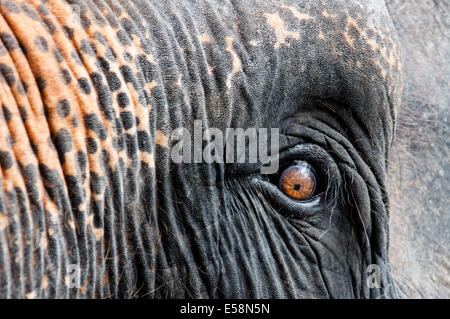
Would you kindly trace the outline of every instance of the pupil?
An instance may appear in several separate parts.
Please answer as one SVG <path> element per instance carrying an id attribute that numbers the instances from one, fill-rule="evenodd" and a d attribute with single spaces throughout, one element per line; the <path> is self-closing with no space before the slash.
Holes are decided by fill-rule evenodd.
<path id="1" fill-rule="evenodd" d="M 301 187 L 299 184 L 295 184 L 293 188 L 294 188 L 295 191 L 299 191 Z"/>

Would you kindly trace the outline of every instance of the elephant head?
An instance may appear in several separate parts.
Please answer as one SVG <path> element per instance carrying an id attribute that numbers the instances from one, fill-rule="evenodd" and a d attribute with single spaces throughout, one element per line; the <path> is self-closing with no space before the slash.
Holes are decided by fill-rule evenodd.
<path id="1" fill-rule="evenodd" d="M 399 296 L 390 268 L 389 257 L 389 207 L 387 173 L 402 94 L 402 65 L 397 30 L 388 6 L 382 1 L 306 0 L 261 1 L 204 1 L 50 0 L 45 3 L 2 1 L 0 5 L 0 96 L 2 108 L 0 114 L 0 297 L 62 297 L 245 298 L 386 298 Z M 271 152 L 252 161 L 250 149 L 262 150 L 269 141 Z M 230 132 L 239 132 L 240 148 Z M 230 160 L 224 160 L 229 149 L 235 153 Z M 267 140 L 260 138 L 266 132 L 273 132 Z"/>

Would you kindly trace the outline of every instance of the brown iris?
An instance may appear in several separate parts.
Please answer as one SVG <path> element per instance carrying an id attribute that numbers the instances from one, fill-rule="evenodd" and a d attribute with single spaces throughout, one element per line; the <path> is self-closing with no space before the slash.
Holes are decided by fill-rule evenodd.
<path id="1" fill-rule="evenodd" d="M 294 164 L 284 170 L 280 177 L 279 184 L 280 189 L 288 196 L 293 199 L 298 200 L 306 200 L 314 193 L 316 185 L 316 179 L 314 174 L 308 163 L 301 161 L 296 161 Z"/>

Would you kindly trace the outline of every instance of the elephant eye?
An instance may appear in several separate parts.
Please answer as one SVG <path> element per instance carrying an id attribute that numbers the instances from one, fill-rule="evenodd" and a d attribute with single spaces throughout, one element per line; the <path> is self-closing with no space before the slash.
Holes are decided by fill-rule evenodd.
<path id="1" fill-rule="evenodd" d="M 282 173 L 279 179 L 279 187 L 283 192 L 287 196 L 295 200 L 303 201 L 308 199 L 314 194 L 316 186 L 316 178 L 315 174 L 313 170 L 309 164 L 303 161 L 295 161 L 292 165 L 286 168 Z"/>

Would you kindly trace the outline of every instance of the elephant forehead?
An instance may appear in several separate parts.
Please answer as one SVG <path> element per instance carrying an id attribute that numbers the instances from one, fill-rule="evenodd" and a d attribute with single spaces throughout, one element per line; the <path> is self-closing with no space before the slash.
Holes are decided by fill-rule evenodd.
<path id="1" fill-rule="evenodd" d="M 235 126 L 274 124 L 274 120 L 302 110 L 302 104 L 311 97 L 325 98 L 330 97 L 340 99 L 349 110 L 360 115 L 373 140 L 389 140 L 394 125 L 384 125 L 384 132 L 373 132 L 387 122 L 394 122 L 402 91 L 401 61 L 395 40 L 395 31 L 384 4 L 376 1 L 288 1 L 266 2 L 255 5 L 244 1 L 234 5 L 218 4 L 216 8 L 220 15 L 220 23 L 211 20 L 207 13 L 197 26 L 206 55 L 207 64 L 213 68 L 213 75 L 223 78 L 223 89 L 218 93 L 206 92 L 205 105 L 211 125 L 224 126 L 225 124 Z"/>
<path id="2" fill-rule="evenodd" d="M 210 2 L 210 10 L 205 10 L 202 3 L 193 5 L 183 16 L 188 22 L 178 32 L 182 35 L 179 43 L 184 53 L 190 52 L 192 43 L 198 42 L 195 51 L 201 52 L 202 60 L 199 65 L 185 67 L 195 69 L 201 80 L 185 74 L 183 68 L 178 69 L 183 74 L 175 78 L 178 87 L 189 87 L 191 99 L 185 99 L 183 107 L 195 110 L 207 118 L 210 125 L 224 126 L 229 125 L 260 125 L 275 114 L 281 115 L 293 109 L 285 107 L 284 100 L 289 100 L 298 106 L 304 97 L 340 97 L 348 105 L 364 112 L 368 109 L 379 117 L 370 119 L 381 122 L 380 110 L 390 109 L 391 116 L 395 118 L 396 106 L 399 102 L 402 86 L 400 57 L 394 40 L 393 27 L 384 4 L 374 1 L 281 1 L 256 3 L 244 1 L 235 4 Z M 202 96 L 200 101 L 195 99 L 196 94 Z M 190 16 L 193 10 L 197 16 Z"/>
<path id="3" fill-rule="evenodd" d="M 351 2 L 338 3 L 334 1 L 330 1 L 325 4 L 307 9 L 300 9 L 293 6 L 281 5 L 277 12 L 263 14 L 276 40 L 273 46 L 276 49 L 283 45 L 289 46 L 288 38 L 299 41 L 305 38 L 317 46 L 326 47 L 329 55 L 339 59 L 351 58 L 348 62 L 352 68 L 361 68 L 361 63 L 368 62 L 372 63 L 380 67 L 374 75 L 386 79 L 388 72 L 392 75 L 398 66 L 398 58 L 395 51 L 395 44 L 391 38 L 387 16 L 383 16 L 383 11 L 371 12 L 366 8 Z M 382 18 L 387 19 L 383 22 Z M 297 28 L 293 27 L 298 24 Z M 287 27 L 290 23 L 291 27 Z"/>
<path id="4" fill-rule="evenodd" d="M 186 117 L 199 112 L 198 117 L 208 117 L 211 123 L 228 124 L 250 108 L 264 113 L 265 94 L 279 77 L 277 88 L 281 95 L 294 97 L 301 95 L 334 95 L 343 86 L 366 82 L 365 89 L 370 90 L 371 84 L 384 86 L 389 100 L 396 102 L 399 90 L 399 58 L 389 32 L 390 22 L 382 3 L 334 0 L 330 1 L 284 1 L 256 3 L 244 1 L 237 4 L 214 1 L 207 5 L 201 1 L 186 5 L 176 2 L 165 4 L 154 1 L 139 2 L 132 5 L 94 5 L 87 1 L 71 6 L 66 3 L 54 2 L 47 11 L 30 3 L 20 7 L 11 2 L 5 8 L 5 14 L 15 20 L 20 19 L 25 29 L 39 31 L 43 26 L 51 35 L 34 35 L 21 40 L 22 47 L 32 46 L 41 61 L 48 55 L 48 62 L 55 59 L 49 53 L 70 52 L 70 57 L 64 59 L 71 69 L 84 68 L 77 73 L 89 73 L 78 78 L 80 90 L 88 92 L 90 86 L 97 84 L 99 77 L 92 79 L 92 73 L 104 75 L 109 85 L 108 90 L 115 92 L 121 82 L 130 83 L 139 89 L 137 94 L 141 100 L 148 99 L 152 92 L 156 97 L 151 105 L 163 113 L 172 107 L 183 109 Z M 145 125 L 147 114 L 141 108 L 135 107 L 141 126 Z M 36 72 L 40 78 L 49 78 L 51 64 Z M 71 75 L 68 69 L 61 69 L 64 81 L 69 81 Z M 129 99 L 123 91 L 118 101 L 124 105 Z M 46 79 L 49 89 L 58 90 L 55 83 Z M 59 38 L 60 30 L 67 34 L 68 39 Z M 143 78 L 145 85 L 138 85 Z"/>
<path id="5" fill-rule="evenodd" d="M 281 62 L 286 65 L 280 69 L 285 73 L 290 72 L 299 76 L 292 83 L 306 83 L 308 94 L 331 95 L 336 88 L 350 82 L 357 83 L 363 81 L 367 82 L 366 88 L 370 87 L 370 83 L 383 85 L 389 98 L 397 99 L 401 88 L 401 81 L 400 77 L 401 67 L 399 54 L 395 42 L 392 38 L 392 24 L 383 4 L 373 4 L 369 1 L 362 4 L 357 1 L 332 1 L 320 2 L 302 1 L 298 3 L 278 4 L 269 8 L 262 8 L 260 15 L 251 16 L 249 21 L 255 25 L 260 24 L 261 29 L 256 28 L 256 33 L 250 36 L 255 38 L 248 41 L 251 45 L 260 45 L 264 40 L 269 45 L 265 48 L 266 54 L 275 54 L 284 58 Z M 327 81 L 328 89 L 319 89 L 318 81 Z M 340 73 L 342 78 L 333 77 L 331 73 Z M 291 56 L 286 56 L 285 52 L 292 52 Z"/>

